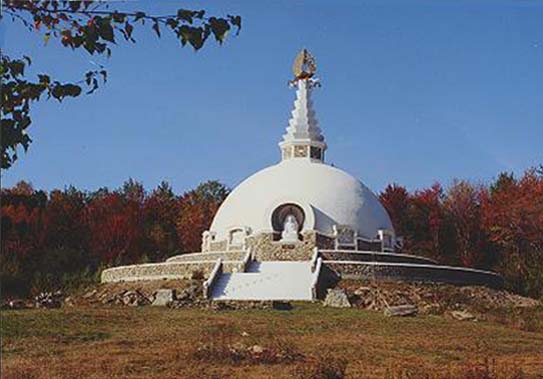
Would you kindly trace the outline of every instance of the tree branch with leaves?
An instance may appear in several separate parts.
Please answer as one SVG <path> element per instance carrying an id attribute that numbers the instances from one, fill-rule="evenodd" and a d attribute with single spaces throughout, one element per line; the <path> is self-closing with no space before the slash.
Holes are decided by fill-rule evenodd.
<path id="1" fill-rule="evenodd" d="M 52 38 L 59 40 L 62 45 L 73 50 L 82 49 L 92 55 L 104 55 L 109 58 L 117 41 L 124 40 L 129 43 L 136 43 L 134 32 L 136 28 L 149 26 L 159 38 L 165 33 L 171 33 L 179 40 L 182 46 L 190 45 L 195 51 L 201 49 L 211 36 L 221 45 L 232 30 L 237 34 L 241 28 L 241 17 L 236 15 L 227 15 L 223 17 L 208 16 L 204 10 L 178 9 L 176 13 L 165 15 L 153 15 L 140 11 L 124 12 L 110 8 L 111 3 L 99 1 L 6 0 L 3 6 L 2 18 L 10 17 L 13 22 L 21 24 L 31 32 L 40 34 L 47 45 Z M 67 97 L 79 97 L 82 93 L 85 86 L 87 94 L 93 93 L 99 86 L 100 80 L 105 83 L 107 76 L 107 71 L 104 67 L 86 72 L 83 79 L 75 82 L 62 83 L 58 80 L 52 80 L 48 74 L 39 74 L 36 80 L 31 80 L 25 74 L 25 68 L 32 63 L 29 57 L 13 59 L 4 54 L 1 60 L 0 75 L 2 79 L 2 100 L 1 123 L 2 132 L 1 155 L 1 168 L 8 169 L 18 158 L 17 151 L 20 146 L 26 151 L 32 141 L 27 131 L 32 122 L 30 115 L 30 105 L 42 98 L 42 93 L 59 101 Z"/>

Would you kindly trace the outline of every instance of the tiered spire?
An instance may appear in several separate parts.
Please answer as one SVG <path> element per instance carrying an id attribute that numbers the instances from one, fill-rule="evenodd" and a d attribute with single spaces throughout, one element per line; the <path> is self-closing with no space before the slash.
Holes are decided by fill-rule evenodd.
<path id="1" fill-rule="evenodd" d="M 316 71 L 315 59 L 306 49 L 302 49 L 296 58 L 293 66 L 293 70 L 295 77 L 289 84 L 293 87 L 297 87 L 296 98 L 292 115 L 282 141 L 279 143 L 282 153 L 282 160 L 297 158 L 303 158 L 320 161 L 324 161 L 324 152 L 326 149 L 326 144 L 314 112 L 311 97 L 312 90 L 316 87 L 321 86 L 319 80 L 313 77 Z"/>

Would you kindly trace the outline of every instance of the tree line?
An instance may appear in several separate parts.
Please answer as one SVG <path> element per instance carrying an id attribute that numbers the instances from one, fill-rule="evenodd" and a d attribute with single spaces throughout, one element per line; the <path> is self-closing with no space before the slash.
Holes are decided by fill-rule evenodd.
<path id="1" fill-rule="evenodd" d="M 47 193 L 33 188 L 29 183 L 21 182 L 12 188 L 2 189 L 2 197 L 0 277 L 3 287 L 3 296 L 17 295 L 25 296 L 41 291 L 61 288 L 70 289 L 95 282 L 102 268 L 115 265 L 162 261 L 172 255 L 200 250 L 202 232 L 208 229 L 216 211 L 229 192 L 228 188 L 216 181 L 208 181 L 181 195 L 176 195 L 169 184 L 164 182 L 148 194 L 141 184 L 129 179 L 121 188 L 114 190 L 103 188 L 93 192 L 85 192 L 72 187 Z"/>
<path id="2" fill-rule="evenodd" d="M 501 173 L 493 183 L 477 185 L 464 180 L 455 180 L 446 189 L 437 182 L 429 188 L 408 192 L 405 187 L 396 184 L 390 185 L 380 194 L 380 199 L 390 215 L 397 235 L 403 236 L 404 242 L 402 250 L 406 253 L 426 256 L 435 259 L 441 263 L 496 271 L 504 277 L 507 288 L 521 294 L 538 298 L 543 295 L 543 167 L 528 169 L 520 178 L 515 178 L 513 174 Z"/>
<path id="3" fill-rule="evenodd" d="M 128 179 L 121 188 L 114 190 L 104 188 L 94 192 L 87 192 L 71 187 L 46 193 L 24 182 L 2 190 L 0 280 L 3 286 L 3 296 L 16 295 L 22 296 L 48 289 L 73 288 L 95 282 L 102 268 L 114 265 L 162 261 L 172 255 L 200 250 L 202 232 L 208 229 L 218 208 L 230 190 L 218 181 L 208 181 L 178 196 L 166 181 L 148 193 L 140 183 Z M 455 180 L 446 188 L 437 183 L 430 187 L 409 192 L 405 187 L 395 184 L 389 185 L 378 196 L 389 213 L 397 234 L 403 237 L 402 253 L 427 256 L 442 263 L 497 271 L 505 277 L 507 288 L 521 294 L 537 297 L 543 296 L 543 169 L 532 168 L 517 178 L 512 174 L 502 173 L 492 183 L 477 185 L 467 181 Z"/>

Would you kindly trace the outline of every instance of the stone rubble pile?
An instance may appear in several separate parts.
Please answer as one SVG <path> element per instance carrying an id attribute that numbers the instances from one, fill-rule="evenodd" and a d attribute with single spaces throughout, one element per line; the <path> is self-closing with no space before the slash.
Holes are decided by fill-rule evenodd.
<path id="1" fill-rule="evenodd" d="M 452 317 L 457 320 L 462 321 L 466 321 L 475 320 L 476 318 L 474 315 L 469 312 L 465 311 L 452 311 L 451 314 Z"/>
<path id="2" fill-rule="evenodd" d="M 485 312 L 493 310 L 530 308 L 540 306 L 540 301 L 513 294 L 506 291 L 474 286 L 464 287 L 443 284 L 376 282 L 365 282 L 344 280 L 339 282 L 336 287 L 328 290 L 322 305 L 329 307 L 345 308 L 352 307 L 383 312 L 388 316 L 401 316 L 422 314 L 446 315 L 457 320 L 485 320 Z M 292 306 L 290 302 L 272 301 L 210 301 L 203 298 L 203 282 L 199 280 L 170 280 L 168 281 L 113 283 L 99 286 L 78 296 L 65 297 L 61 291 L 40 293 L 32 300 L 7 300 L 2 302 L 2 309 L 46 308 L 51 309 L 65 306 L 88 305 L 92 306 L 117 305 L 134 307 L 151 305 L 175 308 L 203 308 L 215 311 L 247 309 L 291 310 Z"/>
<path id="3" fill-rule="evenodd" d="M 170 280 L 172 281 L 152 282 L 135 282 L 106 284 L 94 289 L 88 291 L 76 299 L 69 299 L 74 303 L 94 305 L 109 305 L 142 306 L 148 305 L 177 307 L 193 305 L 202 301 L 203 293 L 201 281 L 196 280 L 182 281 Z"/>
<path id="4" fill-rule="evenodd" d="M 328 289 L 326 297 L 324 300 L 323 305 L 328 307 L 343 308 L 347 308 L 351 307 L 351 304 L 346 293 L 343 289 L 337 288 L 332 289 Z"/>
<path id="5" fill-rule="evenodd" d="M 184 283 L 173 281 L 165 283 L 121 283 L 105 285 L 87 292 L 80 297 L 77 302 L 81 304 L 100 305 L 143 306 L 149 305 L 156 306 L 164 306 L 172 308 L 203 308 L 217 311 L 241 309 L 264 309 L 289 310 L 293 308 L 289 302 L 273 301 L 211 301 L 203 298 L 203 287 L 201 281 L 192 280 Z"/>
<path id="6" fill-rule="evenodd" d="M 16 310 L 21 309 L 40 308 L 49 309 L 60 308 L 63 304 L 65 300 L 64 298 L 64 294 L 60 291 L 48 292 L 42 292 L 37 295 L 32 299 L 9 299 L 2 301 L 1 308 L 6 309 Z"/>
<path id="7" fill-rule="evenodd" d="M 160 289 L 155 292 L 154 298 L 151 304 L 153 306 L 169 306 L 175 299 L 176 295 L 176 291 L 172 289 Z"/>
<path id="8" fill-rule="evenodd" d="M 420 314 L 450 314 L 456 311 L 453 317 L 459 319 L 472 319 L 470 312 L 484 312 L 492 309 L 507 308 L 535 307 L 541 304 L 538 300 L 524 297 L 501 290 L 497 290 L 484 287 L 472 286 L 461 287 L 443 284 L 392 283 L 364 283 L 349 281 L 339 282 L 339 287 L 345 291 L 351 304 L 355 307 L 371 310 L 384 311 L 390 307 L 408 305 L 415 306 Z"/>
<path id="9" fill-rule="evenodd" d="M 110 305 L 114 304 L 117 305 L 136 306 L 147 305 L 151 303 L 151 299 L 139 290 L 138 289 L 134 290 L 123 290 L 118 292 L 114 292 L 93 290 L 87 293 L 82 297 L 90 303 L 99 303 L 105 305 Z"/>
<path id="10" fill-rule="evenodd" d="M 42 292 L 37 295 L 34 299 L 36 308 L 45 308 L 49 309 L 56 308 L 61 308 L 63 301 L 63 295 L 62 291 L 57 291 L 53 292 Z"/>
<path id="11" fill-rule="evenodd" d="M 397 306 L 390 306 L 384 310 L 384 315 L 388 317 L 396 317 L 401 316 L 399 317 L 413 316 L 417 315 L 418 311 L 418 309 L 416 305 L 399 305 Z"/>

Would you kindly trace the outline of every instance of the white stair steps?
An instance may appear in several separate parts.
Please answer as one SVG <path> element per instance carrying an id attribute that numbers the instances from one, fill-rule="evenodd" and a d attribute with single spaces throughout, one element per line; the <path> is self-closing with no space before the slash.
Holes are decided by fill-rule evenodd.
<path id="1" fill-rule="evenodd" d="M 213 288 L 211 298 L 214 300 L 312 300 L 311 286 L 313 273 L 311 271 L 311 263 L 307 261 L 299 262 L 268 261 L 266 262 L 253 262 L 249 267 L 247 272 L 237 273 L 223 273 L 218 279 Z"/>

